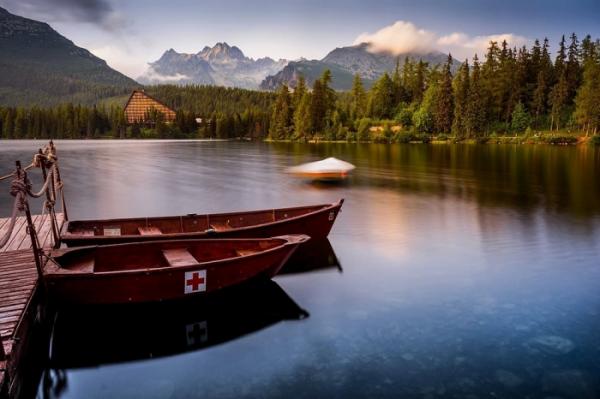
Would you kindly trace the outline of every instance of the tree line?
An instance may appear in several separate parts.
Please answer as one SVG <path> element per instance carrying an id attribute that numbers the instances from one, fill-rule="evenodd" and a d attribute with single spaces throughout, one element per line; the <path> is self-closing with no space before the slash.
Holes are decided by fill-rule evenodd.
<path id="1" fill-rule="evenodd" d="M 528 132 L 532 130 L 563 131 L 579 131 L 585 134 L 597 134 L 600 123 L 600 42 L 587 36 L 580 42 L 575 33 L 568 40 L 563 36 L 553 61 L 550 54 L 548 40 L 536 40 L 531 47 L 511 48 L 505 40 L 500 44 L 491 40 L 484 60 L 480 61 L 477 55 L 461 63 L 456 72 L 452 73 L 454 60 L 450 54 L 444 66 L 429 66 L 425 62 L 405 59 L 401 66 L 399 59 L 394 71 L 383 74 L 369 91 L 365 90 L 360 76 L 356 75 L 350 92 L 336 94 L 330 87 L 331 73 L 327 70 L 313 85 L 312 90 L 308 90 L 302 77 L 292 92 L 284 84 L 279 88 L 272 112 L 269 134 L 273 139 L 309 139 L 315 136 L 327 139 L 369 141 L 409 140 L 416 137 L 426 141 L 432 136 L 451 135 L 458 139 L 481 139 L 499 134 Z"/>
<path id="2" fill-rule="evenodd" d="M 0 138 L 96 138 L 101 137 L 130 138 L 225 138 L 241 137 L 301 140 L 318 139 L 383 142 L 420 140 L 427 141 L 434 137 L 453 136 L 456 140 L 467 139 L 484 140 L 495 135 L 529 133 L 534 131 L 573 132 L 596 136 L 600 122 L 600 42 L 587 36 L 581 41 L 573 33 L 568 39 L 563 36 L 555 56 L 551 57 L 548 40 L 536 40 L 531 47 L 511 48 L 507 42 L 491 42 L 482 61 L 476 56 L 457 65 L 451 55 L 443 65 L 429 65 L 424 61 L 407 58 L 398 61 L 394 70 L 383 74 L 370 90 L 366 90 L 359 75 L 354 76 L 352 90 L 345 92 L 336 92 L 331 88 L 332 74 L 328 69 L 309 87 L 301 76 L 292 90 L 283 84 L 276 93 L 223 87 L 194 85 L 187 86 L 163 85 L 145 87 L 146 91 L 177 111 L 174 123 L 166 123 L 160 115 L 148 115 L 152 123 L 127 125 L 123 111 L 124 102 L 91 106 L 68 104 L 51 107 L 0 107 Z"/>
<path id="3" fill-rule="evenodd" d="M 262 138 L 267 135 L 270 121 L 270 108 L 275 97 L 273 93 L 211 86 L 186 86 L 163 85 L 146 87 L 146 91 L 176 111 L 175 122 L 166 124 L 164 116 L 150 110 L 146 116 L 149 123 L 127 125 L 123 109 L 126 97 L 117 102 L 109 104 L 102 103 L 96 106 L 76 105 L 69 103 L 51 107 L 0 107 L 0 137 L 7 139 L 27 139 L 38 138 L 79 139 L 108 137 L 119 138 L 226 138 L 241 137 Z"/>

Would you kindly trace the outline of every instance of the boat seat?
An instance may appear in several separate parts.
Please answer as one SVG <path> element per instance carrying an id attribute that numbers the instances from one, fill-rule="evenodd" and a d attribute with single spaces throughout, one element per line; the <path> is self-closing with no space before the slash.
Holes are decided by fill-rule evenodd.
<path id="1" fill-rule="evenodd" d="M 199 263 L 186 248 L 174 248 L 172 249 L 163 249 L 162 252 L 164 257 L 170 266 L 188 266 L 195 265 Z"/>
<path id="2" fill-rule="evenodd" d="M 210 225 L 210 227 L 216 231 L 223 231 L 230 230 L 233 228 L 227 223 L 212 222 Z"/>
<path id="3" fill-rule="evenodd" d="M 158 227 L 152 226 L 148 226 L 150 227 L 138 227 L 138 231 L 140 235 L 160 235 L 163 233 L 162 232 Z"/>
<path id="4" fill-rule="evenodd" d="M 94 236 L 95 234 L 94 230 L 92 229 L 86 229 L 84 230 L 79 230 L 73 231 L 72 235 L 90 236 Z"/>
<path id="5" fill-rule="evenodd" d="M 246 256 L 251 255 L 260 251 L 249 249 L 245 250 L 239 249 L 235 251 L 238 256 Z"/>

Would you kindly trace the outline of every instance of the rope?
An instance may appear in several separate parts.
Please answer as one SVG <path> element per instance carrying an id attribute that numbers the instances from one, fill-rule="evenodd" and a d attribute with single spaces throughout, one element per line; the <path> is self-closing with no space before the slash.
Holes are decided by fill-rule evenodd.
<path id="1" fill-rule="evenodd" d="M 41 189 L 37 192 L 35 193 L 31 192 L 31 186 L 30 182 L 28 188 L 27 193 L 30 197 L 37 198 L 41 197 L 46 191 L 48 188 L 50 182 L 53 178 L 54 172 L 54 168 L 50 169 L 45 182 Z"/>
<path id="2" fill-rule="evenodd" d="M 2 181 L 15 176 L 15 172 L 13 172 L 11 173 L 0 177 L 0 181 Z M 24 168 L 22 169 L 26 171 L 36 166 L 33 162 L 31 164 Z"/>
<path id="3" fill-rule="evenodd" d="M 12 234 L 16 221 L 17 216 L 19 212 L 20 203 L 21 201 L 21 197 L 17 197 L 14 202 L 12 214 L 8 230 L 5 235 L 0 241 L 0 248 L 4 247 L 8 242 Z"/>

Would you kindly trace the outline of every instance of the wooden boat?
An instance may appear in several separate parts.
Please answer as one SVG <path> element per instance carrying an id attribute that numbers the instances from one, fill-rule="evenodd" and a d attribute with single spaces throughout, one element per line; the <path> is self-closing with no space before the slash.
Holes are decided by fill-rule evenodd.
<path id="1" fill-rule="evenodd" d="M 197 297 L 192 300 L 122 306 L 70 306 L 58 308 L 54 319 L 50 353 L 49 366 L 56 369 L 84 368 L 170 356 L 196 351 L 237 339 L 285 320 L 302 320 L 310 316 L 273 280 L 263 280 L 248 283 L 204 297 Z"/>
<path id="2" fill-rule="evenodd" d="M 327 237 L 345 200 L 341 199 L 337 203 L 298 207 L 244 212 L 201 215 L 193 214 L 182 216 L 99 220 L 69 221 L 62 226 L 61 239 L 67 246 L 100 245 L 130 242 L 180 239 L 271 237 L 290 234 L 305 234 L 315 239 Z"/>
<path id="3" fill-rule="evenodd" d="M 351 171 L 355 169 L 355 166 L 349 163 L 332 157 L 319 161 L 306 163 L 304 164 L 289 168 L 287 172 L 299 177 L 315 181 L 322 181 L 329 182 L 342 181 L 346 179 Z"/>
<path id="4" fill-rule="evenodd" d="M 54 250 L 44 267 L 44 282 L 50 297 L 60 302 L 85 303 L 119 303 L 160 301 L 204 294 L 230 287 L 259 276 L 270 278 L 278 272 L 298 246 L 310 238 L 305 235 L 291 235 L 265 239 L 227 239 L 163 241 L 86 247 Z"/>

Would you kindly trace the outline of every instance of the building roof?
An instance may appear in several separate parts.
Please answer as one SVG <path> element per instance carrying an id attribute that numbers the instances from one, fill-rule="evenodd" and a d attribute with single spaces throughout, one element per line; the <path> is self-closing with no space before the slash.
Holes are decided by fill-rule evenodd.
<path id="1" fill-rule="evenodd" d="M 144 122 L 147 115 L 147 111 L 152 108 L 164 114 L 165 121 L 170 122 L 175 119 L 175 111 L 170 108 L 162 102 L 153 97 L 141 90 L 134 90 L 130 96 L 125 106 L 125 115 L 128 123 L 140 122 Z"/>

